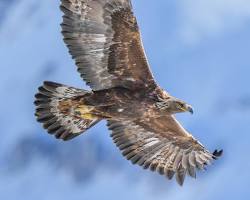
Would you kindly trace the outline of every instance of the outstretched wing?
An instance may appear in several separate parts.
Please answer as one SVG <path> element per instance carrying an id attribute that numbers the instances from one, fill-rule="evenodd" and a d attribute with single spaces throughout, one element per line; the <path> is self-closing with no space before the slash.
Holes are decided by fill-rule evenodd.
<path id="1" fill-rule="evenodd" d="M 175 175 L 177 182 L 182 186 L 187 172 L 192 177 L 196 177 L 196 169 L 204 169 L 205 165 L 210 164 L 212 160 L 217 158 L 222 152 L 222 151 L 212 154 L 208 151 L 196 140 L 188 133 L 183 128 L 174 117 L 170 116 L 170 115 L 158 118 L 151 118 L 147 121 L 142 120 L 121 122 L 113 121 L 108 122 L 109 129 L 112 130 L 112 138 L 121 151 L 124 156 L 134 164 L 137 164 L 141 166 L 145 169 L 149 168 L 153 171 L 156 171 L 167 176 L 170 179 Z"/>
<path id="2" fill-rule="evenodd" d="M 99 90 L 111 88 L 116 86 L 131 87 L 140 87 L 153 88 L 156 86 L 147 61 L 141 41 L 138 25 L 135 17 L 134 17 L 130 0 L 61 0 L 61 9 L 64 13 L 62 27 L 62 31 L 64 40 L 68 47 L 71 54 L 75 60 L 81 76 L 93 90 Z"/>

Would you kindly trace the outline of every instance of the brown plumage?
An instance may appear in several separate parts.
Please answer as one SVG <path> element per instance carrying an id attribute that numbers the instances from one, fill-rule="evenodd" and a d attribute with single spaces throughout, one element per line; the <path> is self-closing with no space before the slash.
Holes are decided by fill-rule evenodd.
<path id="1" fill-rule="evenodd" d="M 125 157 L 133 163 L 164 175 L 170 179 L 175 175 L 177 182 L 182 186 L 186 174 L 196 178 L 196 169 L 202 169 L 222 154 L 222 151 L 216 151 L 212 154 L 207 150 L 182 127 L 173 115 L 180 112 L 193 112 L 192 107 L 184 102 L 175 98 L 160 88 L 155 82 L 147 61 L 141 41 L 138 25 L 132 9 L 130 0 L 61 0 L 61 9 L 63 13 L 62 34 L 72 56 L 82 77 L 93 90 L 88 91 L 50 82 L 45 82 L 36 95 L 36 113 L 37 119 L 49 133 L 60 139 L 69 140 L 81 134 L 101 120 L 107 120 L 109 128 L 112 132 L 111 136 Z"/>

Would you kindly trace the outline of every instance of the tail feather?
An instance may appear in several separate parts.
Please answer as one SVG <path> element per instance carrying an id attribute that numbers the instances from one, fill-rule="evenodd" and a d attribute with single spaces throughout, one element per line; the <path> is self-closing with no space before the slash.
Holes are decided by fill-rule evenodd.
<path id="1" fill-rule="evenodd" d="M 44 82 L 43 86 L 38 88 L 38 92 L 35 96 L 36 113 L 35 113 L 38 122 L 42 123 L 44 128 L 51 134 L 55 135 L 56 138 L 65 140 L 69 140 L 81 134 L 85 131 L 93 126 L 101 120 L 97 118 L 95 119 L 85 119 L 81 117 L 75 115 L 72 111 L 74 104 L 73 99 L 79 96 L 83 96 L 90 92 L 88 91 L 71 87 L 56 83 L 52 82 Z"/>

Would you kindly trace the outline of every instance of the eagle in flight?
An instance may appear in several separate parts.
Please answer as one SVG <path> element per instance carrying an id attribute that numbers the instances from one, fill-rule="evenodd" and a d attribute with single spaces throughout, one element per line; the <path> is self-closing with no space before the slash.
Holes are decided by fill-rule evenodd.
<path id="1" fill-rule="evenodd" d="M 107 120 L 107 125 L 111 132 L 111 137 L 124 156 L 134 164 L 138 164 L 145 169 L 150 169 L 164 175 L 170 179 L 175 175 L 177 182 L 182 185 L 187 173 L 192 177 L 196 177 L 196 171 L 203 169 L 222 154 L 222 150 L 211 153 L 189 133 L 185 130 L 175 118 L 173 114 L 184 112 L 193 112 L 192 107 L 183 101 L 172 96 L 158 86 L 153 77 L 144 51 L 136 18 L 133 14 L 131 0 L 61 0 L 61 9 L 63 13 L 62 33 L 66 44 L 76 64 L 79 74 L 93 90 L 89 91 L 47 81 L 40 87 L 35 97 L 36 113 L 37 120 L 42 123 L 45 129 L 59 139 L 66 141 L 82 134 L 87 130 L 102 120 Z"/>

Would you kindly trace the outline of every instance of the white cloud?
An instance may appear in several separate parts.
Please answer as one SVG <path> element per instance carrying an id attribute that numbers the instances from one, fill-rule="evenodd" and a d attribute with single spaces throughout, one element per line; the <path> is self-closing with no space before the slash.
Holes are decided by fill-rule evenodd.
<path id="1" fill-rule="evenodd" d="M 179 29 L 181 37 L 188 43 L 195 43 L 204 37 L 217 36 L 217 35 L 225 32 L 225 31 L 237 29 L 241 27 L 250 19 L 250 0 L 186 0 L 184 1 L 179 1 L 178 6 L 181 16 L 180 29 Z"/>

